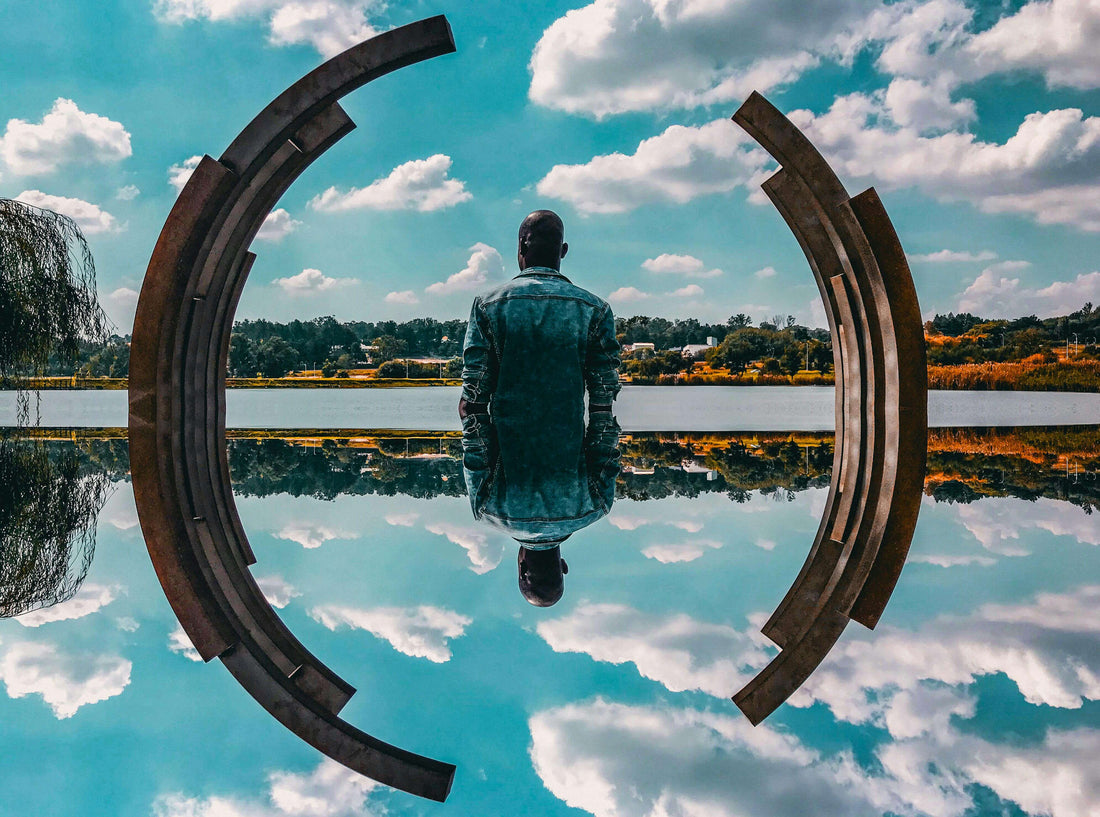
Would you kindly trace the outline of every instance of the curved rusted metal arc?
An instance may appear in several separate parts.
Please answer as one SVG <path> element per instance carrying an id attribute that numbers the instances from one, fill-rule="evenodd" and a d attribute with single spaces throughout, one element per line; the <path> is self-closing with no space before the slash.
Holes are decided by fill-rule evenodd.
<path id="1" fill-rule="evenodd" d="M 732 117 L 779 161 L 782 167 L 763 186 L 804 250 L 819 287 L 829 320 L 837 379 L 837 438 L 833 475 L 823 517 L 809 555 L 794 583 L 762 631 L 780 645 L 781 652 L 733 699 L 754 724 L 766 717 L 806 680 L 839 637 L 850 617 L 874 627 L 903 567 L 919 509 L 927 435 L 927 388 L 922 329 L 915 291 L 900 243 L 873 188 L 852 200 L 820 154 L 796 127 L 756 92 Z"/>
<path id="2" fill-rule="evenodd" d="M 255 559 L 236 513 L 225 452 L 225 368 L 233 316 L 254 255 L 247 248 L 279 197 L 308 165 L 355 126 L 337 103 L 338 98 L 368 81 L 403 66 L 455 50 L 449 26 L 441 15 L 388 32 L 340 54 L 291 86 L 243 129 L 219 162 L 205 156 L 178 199 L 157 242 L 139 300 L 131 353 L 130 406 L 131 463 L 139 517 L 161 584 L 182 625 L 205 661 L 219 655 L 245 688 L 288 728 L 333 758 L 381 782 L 436 800 L 445 800 L 453 780 L 454 766 L 393 747 L 345 723 L 336 714 L 355 690 L 305 649 L 282 623 L 247 570 Z"/>

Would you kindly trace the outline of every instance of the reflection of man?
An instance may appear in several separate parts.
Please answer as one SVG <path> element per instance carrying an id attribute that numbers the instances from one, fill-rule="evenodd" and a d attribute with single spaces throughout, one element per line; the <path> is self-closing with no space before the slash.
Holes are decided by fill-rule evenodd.
<path id="1" fill-rule="evenodd" d="M 532 496 L 575 479 L 585 437 L 584 394 L 588 390 L 590 419 L 595 428 L 614 426 L 610 405 L 618 392 L 619 345 L 615 337 L 614 317 L 607 302 L 570 282 L 559 270 L 568 248 L 561 219 L 551 211 L 541 210 L 530 214 L 520 226 L 518 252 L 519 274 L 510 281 L 474 299 L 464 344 L 463 389 L 459 409 L 466 432 L 491 420 L 499 447 L 498 466 L 508 473 L 515 498 L 518 490 Z M 570 530 L 554 541 L 544 536 L 518 536 L 523 546 L 520 551 L 521 587 L 526 573 L 535 585 L 561 584 L 562 566 L 558 546 Z M 491 489 L 494 478 L 491 470 L 487 479 Z M 476 494 L 470 491 L 477 515 Z"/>

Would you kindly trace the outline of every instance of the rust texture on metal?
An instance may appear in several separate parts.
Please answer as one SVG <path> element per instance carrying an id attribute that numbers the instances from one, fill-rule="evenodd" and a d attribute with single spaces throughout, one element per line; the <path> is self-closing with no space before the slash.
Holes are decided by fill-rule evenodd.
<path id="1" fill-rule="evenodd" d="M 821 294 L 831 334 L 836 375 L 836 438 L 832 478 L 821 524 L 802 569 L 762 631 L 782 649 L 733 699 L 753 724 L 761 722 L 805 682 L 840 637 L 850 619 L 873 629 L 881 616 L 904 565 L 916 524 L 924 476 L 927 439 L 927 377 L 922 325 L 916 293 L 901 244 L 873 187 L 852 199 L 820 153 L 798 129 L 760 94 L 754 92 L 732 117 L 782 165 L 762 186 L 804 251 Z"/>
<path id="2" fill-rule="evenodd" d="M 156 243 L 140 295 L 132 338 L 129 402 L 129 439 L 132 476 L 140 524 L 161 585 L 180 623 L 204 660 L 219 657 L 242 686 L 279 721 L 323 753 L 372 779 L 436 801 L 447 799 L 456 767 L 400 749 L 362 732 L 337 716 L 356 690 L 311 654 L 288 630 L 262 594 L 248 568 L 257 561 L 238 518 L 227 463 L 225 416 L 226 363 L 235 309 L 255 256 L 247 249 L 281 195 L 311 163 L 356 126 L 337 102 L 344 95 L 387 72 L 456 50 L 447 19 L 439 15 L 387 32 L 332 58 L 287 89 L 244 128 L 218 161 L 205 155 L 181 193 Z"/>

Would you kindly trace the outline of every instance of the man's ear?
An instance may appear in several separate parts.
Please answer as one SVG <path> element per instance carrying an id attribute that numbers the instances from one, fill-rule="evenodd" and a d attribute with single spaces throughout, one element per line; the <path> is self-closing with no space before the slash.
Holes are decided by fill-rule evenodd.
<path id="1" fill-rule="evenodd" d="M 560 257 L 563 258 L 566 256 L 569 247 L 568 243 L 563 242 L 561 246 L 561 250 Z"/>

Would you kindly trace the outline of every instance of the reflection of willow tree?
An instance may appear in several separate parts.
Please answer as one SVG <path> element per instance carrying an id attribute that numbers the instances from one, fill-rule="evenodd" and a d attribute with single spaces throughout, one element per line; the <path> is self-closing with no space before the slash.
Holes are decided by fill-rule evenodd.
<path id="1" fill-rule="evenodd" d="M 107 334 L 107 320 L 96 298 L 94 262 L 87 244 L 77 225 L 68 217 L 8 199 L 0 199 L 0 387 L 9 387 L 16 376 L 43 373 L 51 357 L 72 363 L 77 356 L 81 339 L 104 342 Z M 27 394 L 20 392 L 20 424 L 24 424 L 28 416 Z"/>
<path id="2" fill-rule="evenodd" d="M 65 601 L 73 596 L 84 580 L 94 555 L 96 519 L 108 495 L 110 480 L 105 472 L 88 473 L 85 460 L 74 446 L 58 447 L 39 441 L 0 438 L 0 617 L 11 617 Z"/>

